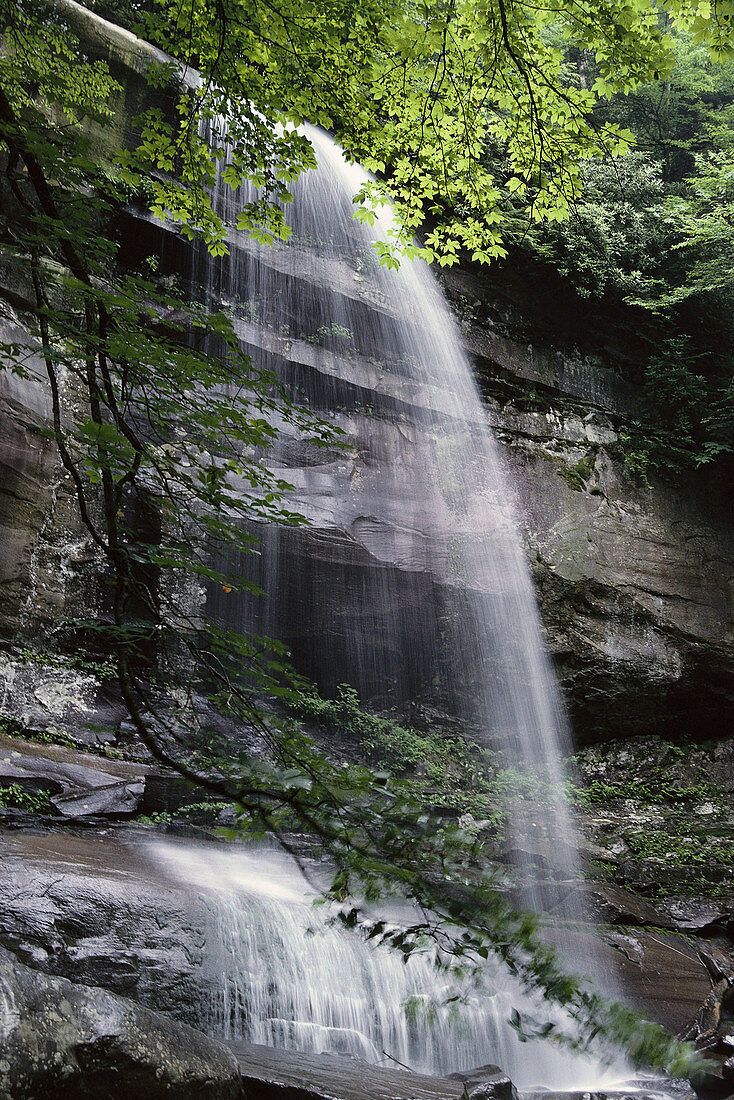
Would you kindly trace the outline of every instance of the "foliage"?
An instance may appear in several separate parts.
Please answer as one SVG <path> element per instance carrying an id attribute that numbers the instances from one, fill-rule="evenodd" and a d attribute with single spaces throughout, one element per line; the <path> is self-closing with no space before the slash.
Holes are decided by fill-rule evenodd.
<path id="1" fill-rule="evenodd" d="M 590 451 L 571 466 L 564 464 L 557 472 L 567 483 L 572 490 L 582 492 L 586 489 L 587 484 L 593 473 L 598 448 L 592 447 Z"/>
<path id="2" fill-rule="evenodd" d="M 635 149 L 631 155 L 590 162 L 582 166 L 583 195 L 573 204 L 567 224 L 536 228 L 524 241 L 529 248 L 553 263 L 585 296 L 625 298 L 632 301 L 663 303 L 666 293 L 685 294 L 690 281 L 690 263 L 679 252 L 686 235 L 684 226 L 694 194 L 705 191 L 706 165 L 726 157 L 732 145 L 734 121 L 734 63 L 712 63 L 709 53 L 683 31 L 671 34 L 671 65 L 665 79 L 646 83 L 595 108 L 600 122 L 612 121 L 632 132 Z M 698 222 L 691 216 L 691 228 Z"/>
<path id="3" fill-rule="evenodd" d="M 647 806 L 657 805 L 688 812 L 703 801 L 712 801 L 718 808 L 722 806 L 723 792 L 719 785 L 703 780 L 695 783 L 685 783 L 668 775 L 666 769 L 654 770 L 647 778 L 636 777 L 630 780 L 607 782 L 595 778 L 582 787 L 574 787 L 572 797 L 584 806 L 602 805 L 619 800 L 631 800 Z"/>
<path id="4" fill-rule="evenodd" d="M 707 464 L 734 450 L 734 376 L 727 382 L 710 379 L 696 369 L 702 356 L 695 351 L 689 337 L 673 336 L 662 342 L 657 354 L 651 356 L 644 368 L 642 386 L 641 417 L 631 423 L 628 435 L 623 439 L 629 471 L 645 483 L 649 472 L 668 474 Z"/>
<path id="5" fill-rule="evenodd" d="M 619 124 L 629 126 L 635 134 L 636 146 L 650 162 L 661 165 L 664 183 L 671 187 L 689 177 L 695 166 L 695 158 L 729 144 L 734 117 L 734 66 L 731 60 L 713 62 L 708 52 L 686 34 L 678 32 L 673 35 L 674 51 L 673 64 L 666 80 L 644 85 L 625 97 L 615 96 L 608 106 L 609 113 Z"/>
<path id="6" fill-rule="evenodd" d="M 67 669 L 93 675 L 97 680 L 104 681 L 114 678 L 116 674 L 114 663 L 110 658 L 96 659 L 78 653 L 70 654 L 54 653 L 25 647 L 18 652 L 19 659 L 25 664 L 35 664 L 45 667 Z"/>
<path id="7" fill-rule="evenodd" d="M 666 191 L 662 177 L 662 166 L 638 151 L 608 162 L 592 162 L 583 169 L 583 199 L 572 208 L 568 223 L 551 227 L 533 242 L 536 255 L 552 260 L 560 273 L 571 281 L 582 297 L 602 298 L 607 295 L 638 299 L 659 279 L 661 270 L 676 239 L 666 205 Z"/>
<path id="8" fill-rule="evenodd" d="M 638 893 L 660 898 L 685 895 L 727 898 L 732 894 L 732 863 L 734 859 L 734 840 L 720 810 L 696 821 L 689 804 L 664 815 L 662 820 L 626 828 L 622 835 L 626 851 L 621 865 L 608 865 L 607 873 L 624 885 L 629 885 Z"/>
<path id="9" fill-rule="evenodd" d="M 734 66 L 730 60 L 713 63 L 710 54 L 688 33 L 678 30 L 671 35 L 673 61 L 665 80 L 647 83 L 596 107 L 596 117 L 630 129 L 635 138 L 635 151 L 628 156 L 588 162 L 581 167 L 583 191 L 565 223 L 534 227 L 529 233 L 521 221 L 512 225 L 510 238 L 543 262 L 552 264 L 582 296 L 618 305 L 622 300 L 639 308 L 628 318 L 650 348 L 648 355 L 628 369 L 643 391 L 641 414 L 622 440 L 628 467 L 643 483 L 651 472 L 669 476 L 719 459 L 730 452 L 734 443 L 734 355 L 732 351 L 733 264 L 732 149 L 734 145 Z M 569 63 L 577 70 L 588 62 L 572 56 Z"/>
<path id="10" fill-rule="evenodd" d="M 141 824 L 167 825 L 192 823 L 197 824 L 215 824 L 220 813 L 225 808 L 234 809 L 234 805 L 212 800 L 205 800 L 184 805 L 173 811 L 158 811 L 148 815 L 139 814 L 135 820 Z"/>
<path id="11" fill-rule="evenodd" d="M 446 813 L 462 819 L 468 829 L 479 826 L 486 841 L 502 836 L 507 816 L 517 802 L 551 803 L 556 795 L 552 785 L 529 766 L 507 766 L 495 752 L 484 748 L 469 737 L 437 727 L 423 731 L 402 725 L 395 718 L 369 712 L 362 705 L 354 688 L 342 683 L 334 700 L 324 699 L 315 692 L 295 692 L 290 704 L 295 713 L 324 727 L 339 730 L 347 742 L 360 748 L 369 762 L 403 779 L 418 804 L 436 814 Z"/>
<path id="12" fill-rule="evenodd" d="M 35 814 L 47 814 L 56 813 L 55 808 L 51 802 L 48 792 L 42 790 L 34 792 L 27 790 L 19 784 L 12 783 L 7 785 L 0 785 L 0 806 L 16 808 Z"/>
<path id="13" fill-rule="evenodd" d="M 145 116 L 139 148 L 120 152 L 118 167 L 122 181 L 136 187 L 146 178 L 154 190 L 153 209 L 176 219 L 185 234 L 203 233 L 214 253 L 226 251 L 225 228 L 212 210 L 206 190 L 221 163 L 224 178 L 234 187 L 247 178 L 259 188 L 258 197 L 242 206 L 237 226 L 264 241 L 289 236 L 281 204 L 288 201 L 288 182 L 314 163 L 310 143 L 294 125 L 304 119 L 332 130 L 349 156 L 380 174 L 358 197 L 357 215 L 373 224 L 380 201 L 389 196 L 398 212 L 396 234 L 379 245 L 380 262 L 393 263 L 400 251 L 414 252 L 413 237 L 420 225 L 428 228 L 421 253 L 444 264 L 456 263 L 460 249 L 483 261 L 502 255 L 503 205 L 511 199 L 529 222 L 564 220 L 580 193 L 582 162 L 601 154 L 617 155 L 627 149 L 633 134 L 611 118 L 596 118 L 595 106 L 617 93 L 628 94 L 673 72 L 676 60 L 673 36 L 647 0 L 588 0 L 571 8 L 560 0 L 540 8 L 523 0 L 439 0 L 435 3 L 386 5 L 377 0 L 311 0 L 270 5 L 263 12 L 254 0 L 162 0 L 158 3 L 129 3 L 120 14 L 184 66 L 194 66 L 205 76 L 203 82 L 182 81 L 176 111 L 169 117 L 157 106 Z M 730 56 L 729 13 L 720 1 L 714 18 L 702 0 L 666 0 L 667 22 L 689 33 L 714 58 Z M 177 73 L 174 65 L 157 73 L 161 86 Z M 570 50 L 583 59 L 574 72 L 566 61 Z M 493 167 L 493 154 L 500 149 L 501 168 Z"/>
<path id="14" fill-rule="evenodd" d="M 26 728 L 23 723 L 13 717 L 0 716 L 0 736 L 15 738 L 35 742 L 41 744 L 58 744 L 73 748 L 78 747 L 76 740 L 70 735 L 62 730 L 53 729 L 45 730 L 31 730 Z"/>
<path id="15" fill-rule="evenodd" d="M 662 306 L 674 305 L 691 297 L 725 293 L 729 302 L 733 290 L 732 261 L 734 254 L 734 134 L 726 130 L 723 135 L 724 148 L 716 148 L 696 157 L 695 164 L 696 172 L 685 180 L 686 188 L 683 194 L 671 197 L 669 202 L 670 216 L 677 233 L 676 248 L 686 262 L 686 278 L 677 283 L 663 284 L 655 304 Z"/>
<path id="16" fill-rule="evenodd" d="M 700 894 L 702 881 L 708 897 L 726 896 L 731 889 L 731 865 L 734 852 L 729 821 L 727 792 L 719 783 L 707 777 L 706 767 L 697 746 L 691 758 L 691 747 L 662 743 L 655 749 L 644 742 L 625 746 L 624 756 L 607 762 L 599 775 L 599 756 L 581 754 L 581 770 L 589 776 L 583 784 L 571 787 L 571 798 L 579 805 L 619 822 L 613 838 L 624 845 L 624 856 L 599 868 L 604 875 L 645 895 L 659 897 Z"/>

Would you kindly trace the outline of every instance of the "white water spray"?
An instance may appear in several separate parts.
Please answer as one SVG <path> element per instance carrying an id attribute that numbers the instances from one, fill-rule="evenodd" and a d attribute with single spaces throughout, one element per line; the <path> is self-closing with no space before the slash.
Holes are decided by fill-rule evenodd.
<path id="1" fill-rule="evenodd" d="M 421 1073 L 443 1075 L 496 1061 L 519 1086 L 599 1087 L 601 1077 L 597 1063 L 545 1045 L 523 1043 L 507 1022 L 515 1006 L 544 1014 L 543 1008 L 490 961 L 481 984 L 468 988 L 448 973 L 438 972 L 429 957 L 416 954 L 404 962 L 400 954 L 342 926 L 332 909 L 314 905 L 317 895 L 288 857 L 268 849 L 253 851 L 158 841 L 148 851 L 170 876 L 200 889 L 210 913 L 207 931 L 205 982 L 213 989 L 209 1015 L 201 1024 L 213 1035 L 313 1053 L 338 1052 L 387 1066 L 403 1065 Z"/>

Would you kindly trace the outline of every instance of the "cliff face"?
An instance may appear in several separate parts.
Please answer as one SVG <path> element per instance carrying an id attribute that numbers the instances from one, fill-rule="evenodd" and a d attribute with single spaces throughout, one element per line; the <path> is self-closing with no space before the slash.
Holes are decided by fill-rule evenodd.
<path id="1" fill-rule="evenodd" d="M 510 269 L 486 278 L 464 271 L 449 279 L 448 293 L 464 316 L 463 329 L 487 396 L 488 413 L 502 446 L 542 610 L 549 646 L 556 660 L 579 738 L 600 738 L 645 732 L 710 738 L 730 731 L 734 697 L 733 662 L 734 630 L 734 514 L 727 473 L 699 471 L 669 482 L 654 478 L 644 485 L 627 471 L 623 441 L 626 425 L 639 407 L 640 395 L 623 377 L 642 350 L 635 337 L 635 311 L 613 313 L 578 300 L 550 274 Z"/>
<path id="2" fill-rule="evenodd" d="M 734 677 L 732 591 L 734 547 L 726 488 L 704 472 L 673 483 L 636 484 L 626 470 L 618 439 L 636 398 L 601 357 L 534 342 L 533 317 L 522 317 L 471 274 L 458 274 L 447 288 L 464 315 L 460 322 L 487 397 L 487 414 L 497 435 L 537 590 L 548 640 L 580 740 L 659 732 L 707 737 L 723 734 L 731 722 Z M 397 644 L 390 671 L 404 682 L 399 701 L 406 702 L 432 676 L 431 654 L 411 641 L 441 630 L 441 581 L 422 562 L 415 538 L 399 520 L 400 507 L 371 495 L 365 514 L 355 518 L 349 502 L 353 484 L 410 461 L 410 435 L 379 416 L 389 396 L 375 368 L 296 341 L 283 342 L 253 325 L 239 325 L 249 348 L 276 356 L 304 388 L 331 386 L 335 406 L 353 405 L 348 417 L 338 414 L 355 451 L 350 455 L 317 452 L 294 437 L 284 442 L 280 459 L 313 526 L 307 530 L 264 536 L 277 560 L 277 596 L 260 625 L 284 636 L 307 671 L 325 677 L 328 688 L 348 677 L 348 664 L 338 665 L 344 640 L 358 622 L 368 645 L 380 645 L 374 598 L 388 570 L 397 595 Z M 26 380 L 0 373 L 0 631 L 16 645 L 51 635 L 68 610 L 88 600 L 91 552 L 75 511 L 70 486 L 48 437 L 50 405 L 40 363 Z M 22 292 L 6 271 L 2 279 L 4 338 L 9 340 L 23 323 Z M 578 343 L 583 350 L 585 318 L 578 316 Z M 74 415 L 74 393 L 64 394 L 68 416 Z M 467 317 L 466 289 L 476 296 Z M 323 672 L 336 652 L 330 676 Z"/>
<path id="3" fill-rule="evenodd" d="M 626 471 L 619 435 L 639 399 L 619 368 L 636 353 L 633 315 L 592 312 L 551 279 L 507 265 L 488 276 L 465 270 L 449 274 L 446 286 L 486 397 L 486 413 L 498 438 L 545 625 L 579 740 L 593 740 L 639 733 L 714 737 L 728 730 L 734 708 L 734 612 L 731 605 L 734 545 L 726 486 L 704 472 L 673 483 L 636 484 Z M 315 342 L 302 333 L 284 335 L 233 302 L 239 334 L 252 354 L 277 365 L 288 380 L 344 428 L 352 452 L 319 451 L 296 437 L 284 439 L 277 457 L 285 475 L 296 487 L 296 504 L 312 521 L 309 529 L 264 533 L 273 597 L 255 625 L 288 641 L 299 665 L 332 689 L 358 665 L 376 670 L 368 689 L 374 700 L 404 704 L 427 695 L 438 678 L 431 642 L 456 606 L 426 549 L 428 537 L 414 501 L 400 494 L 401 472 L 412 463 L 411 411 L 420 400 L 365 354 L 343 354 L 335 338 Z M 103 587 L 58 454 L 48 438 L 50 403 L 41 363 L 33 363 L 28 379 L 0 372 L 0 636 L 18 648 L 31 641 L 53 652 L 56 630 L 65 617 L 98 604 Z M 365 322 L 390 329 L 389 309 L 364 297 L 351 275 L 316 259 L 288 272 L 290 290 L 312 296 L 320 308 L 341 295 L 360 300 Z M 127 225 L 130 259 L 160 251 L 162 268 L 196 280 L 196 265 L 181 242 L 137 214 Z M 82 32 L 128 82 L 120 103 L 120 133 L 141 95 L 142 54 L 127 38 L 107 40 L 95 23 Z M 24 291 L 10 269 L 0 269 L 3 339 L 10 341 L 24 323 Z M 392 653 L 377 660 L 384 628 L 378 597 L 388 575 L 393 594 Z M 389 501 L 368 486 L 384 484 L 386 470 L 399 490 Z M 278 267 L 280 254 L 274 249 L 271 259 L 248 262 L 254 280 L 263 264 Z M 72 386 L 62 396 L 66 416 L 77 414 Z M 227 617 L 230 603 L 212 592 L 211 606 Z M 357 654 L 348 639 L 357 633 L 363 639 Z M 353 506 L 357 484 L 362 503 Z"/>

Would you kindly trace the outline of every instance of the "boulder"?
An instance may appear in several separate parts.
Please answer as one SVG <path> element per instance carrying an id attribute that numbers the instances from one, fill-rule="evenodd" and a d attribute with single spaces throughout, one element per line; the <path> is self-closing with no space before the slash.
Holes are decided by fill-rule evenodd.
<path id="1" fill-rule="evenodd" d="M 710 974 L 701 957 L 698 948 L 677 934 L 654 933 L 642 929 L 628 932 L 616 931 L 609 933 L 609 938 L 622 956 L 621 983 L 625 998 L 652 1020 L 661 1024 L 675 1034 L 686 1033 L 695 1025 L 703 1008 L 710 1003 L 713 983 Z"/>
<path id="2" fill-rule="evenodd" d="M 99 988 L 79 985 L 64 979 L 50 977 L 21 964 L 7 951 L 0 950 L 0 1100 L 107 1100 L 115 1095 L 130 1100 L 235 1100 L 242 1095 L 237 1061 L 224 1045 L 190 1028 Z"/>
<path id="3" fill-rule="evenodd" d="M 464 1089 L 464 1100 L 518 1100 L 518 1092 L 510 1079 L 498 1066 L 490 1064 L 478 1068 L 466 1073 L 459 1073 L 451 1074 L 450 1078 L 461 1082 Z"/>
<path id="4" fill-rule="evenodd" d="M 714 982 L 697 946 L 678 934 L 640 928 L 631 929 L 613 928 L 606 931 L 602 940 L 590 930 L 547 924 L 542 927 L 543 938 L 556 947 L 572 972 L 580 973 L 600 983 L 601 991 L 610 992 L 608 981 L 610 975 L 615 975 L 617 989 L 612 991 L 616 997 L 624 1000 L 648 1019 L 662 1025 L 674 1034 L 686 1032 L 699 1021 L 702 1009 L 709 1004 Z M 596 970 L 592 969 L 586 962 L 596 959 Z"/>
<path id="5" fill-rule="evenodd" d="M 30 966 L 85 985 L 99 985 L 120 996 L 131 998 L 154 1010 L 169 1013 L 188 1024 L 201 1027 L 212 1000 L 211 974 L 206 969 L 204 947 L 210 916 L 199 891 L 183 891 L 179 883 L 168 881 L 158 865 L 146 859 L 146 829 L 124 830 L 108 827 L 102 834 L 75 835 L 66 829 L 39 835 L 25 831 L 0 836 L 0 943 Z"/>

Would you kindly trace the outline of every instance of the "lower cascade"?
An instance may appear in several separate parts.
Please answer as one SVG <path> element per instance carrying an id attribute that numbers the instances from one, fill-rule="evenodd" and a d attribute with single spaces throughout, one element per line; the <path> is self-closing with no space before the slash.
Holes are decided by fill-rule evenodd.
<path id="1" fill-rule="evenodd" d="M 496 966 L 489 965 L 481 987 L 467 988 L 449 974 L 439 972 L 427 958 L 415 954 L 406 963 L 398 952 L 376 945 L 314 904 L 317 896 L 289 857 L 272 850 L 212 851 L 211 847 L 171 841 L 152 843 L 148 853 L 168 876 L 201 889 L 210 914 L 206 945 L 207 977 L 212 990 L 208 1019 L 202 1022 L 209 1034 L 309 1053 L 336 1052 L 388 1067 L 400 1066 L 439 1077 L 496 1061 L 519 1087 L 595 1088 L 611 1075 L 594 1061 L 542 1043 L 523 1043 L 508 1022 L 514 1007 L 544 1013 Z"/>

